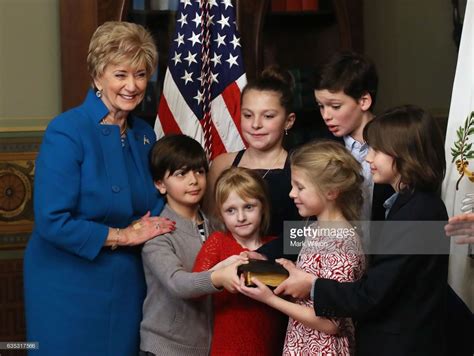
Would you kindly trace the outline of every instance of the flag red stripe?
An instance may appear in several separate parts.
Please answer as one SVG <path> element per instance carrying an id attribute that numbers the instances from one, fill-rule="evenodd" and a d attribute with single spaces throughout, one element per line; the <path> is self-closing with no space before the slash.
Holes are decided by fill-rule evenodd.
<path id="1" fill-rule="evenodd" d="M 242 135 L 241 124 L 240 125 L 241 120 L 240 99 L 241 95 L 241 91 L 236 82 L 232 82 L 229 86 L 226 87 L 222 93 L 222 96 L 229 112 L 242 139 L 247 147 L 248 146 L 244 139 Z"/>
<path id="2" fill-rule="evenodd" d="M 169 108 L 165 95 L 162 95 L 160 100 L 158 112 L 159 119 L 162 126 L 163 132 L 166 134 L 172 133 L 181 134 L 182 132 L 174 117 Z"/>

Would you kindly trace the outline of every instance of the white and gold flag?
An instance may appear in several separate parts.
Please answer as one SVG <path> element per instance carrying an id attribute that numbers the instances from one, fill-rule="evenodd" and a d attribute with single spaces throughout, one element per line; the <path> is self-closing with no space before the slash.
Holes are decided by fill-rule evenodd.
<path id="1" fill-rule="evenodd" d="M 449 113 L 445 147 L 447 164 L 446 176 L 443 185 L 443 198 L 450 216 L 474 210 L 474 0 L 468 0 L 466 7 L 456 70 Z M 450 285 L 474 311 L 474 260 L 469 256 L 472 251 L 472 246 L 466 245 L 456 245 L 453 240 L 451 247 L 449 279 Z"/>

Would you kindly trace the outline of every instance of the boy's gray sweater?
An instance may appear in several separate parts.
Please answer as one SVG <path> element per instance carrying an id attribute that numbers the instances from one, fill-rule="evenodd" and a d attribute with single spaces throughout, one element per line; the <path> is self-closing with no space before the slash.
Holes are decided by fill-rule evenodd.
<path id="1" fill-rule="evenodd" d="M 208 294 L 220 291 L 213 286 L 210 277 L 211 271 L 196 273 L 191 273 L 195 259 L 202 245 L 201 239 L 197 224 L 180 216 L 167 205 L 160 216 L 168 218 L 176 222 L 176 230 L 171 233 L 161 235 L 145 243 L 142 252 L 143 262 L 147 287 L 147 294 L 143 307 L 143 317 L 140 327 L 140 349 L 157 355 L 176 356 L 195 355 L 209 355 L 212 332 L 212 321 L 211 298 Z M 206 233 L 209 225 L 205 218 Z"/>

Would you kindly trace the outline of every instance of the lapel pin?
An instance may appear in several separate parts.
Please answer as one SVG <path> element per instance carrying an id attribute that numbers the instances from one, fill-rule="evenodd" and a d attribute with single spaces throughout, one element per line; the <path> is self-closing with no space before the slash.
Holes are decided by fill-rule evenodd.
<path id="1" fill-rule="evenodd" d="M 143 140 L 144 146 L 146 144 L 150 144 L 150 142 L 148 138 L 147 138 L 145 134 Z"/>

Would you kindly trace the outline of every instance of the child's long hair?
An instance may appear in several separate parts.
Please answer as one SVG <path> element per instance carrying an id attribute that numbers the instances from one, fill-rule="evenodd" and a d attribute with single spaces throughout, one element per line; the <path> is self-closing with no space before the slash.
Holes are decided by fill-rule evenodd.
<path id="1" fill-rule="evenodd" d="M 260 175 L 253 170 L 241 167 L 232 167 L 223 171 L 216 181 L 215 192 L 215 202 L 218 214 L 222 221 L 221 207 L 228 198 L 231 192 L 234 192 L 244 200 L 249 199 L 257 199 L 262 204 L 262 214 L 260 230 L 260 235 L 263 236 L 265 235 L 269 226 L 270 218 L 270 208 L 268 198 L 267 190 L 265 182 Z"/>
<path id="2" fill-rule="evenodd" d="M 333 141 L 325 140 L 307 143 L 291 154 L 291 164 L 292 168 L 298 168 L 304 170 L 307 175 L 315 186 L 323 193 L 333 190 L 339 192 L 335 202 L 345 218 L 350 221 L 355 221 L 359 219 L 363 202 L 362 189 L 363 176 L 361 174 L 361 165 L 347 150 L 342 144 Z"/>
<path id="3" fill-rule="evenodd" d="M 372 149 L 382 152 L 393 157 L 395 167 L 401 177 L 399 184 L 399 188 L 403 187 L 407 190 L 418 190 L 432 192 L 438 192 L 443 180 L 446 168 L 444 145 L 442 133 L 438 125 L 429 113 L 414 105 L 404 105 L 387 110 L 366 125 L 363 133 L 364 139 Z"/>

